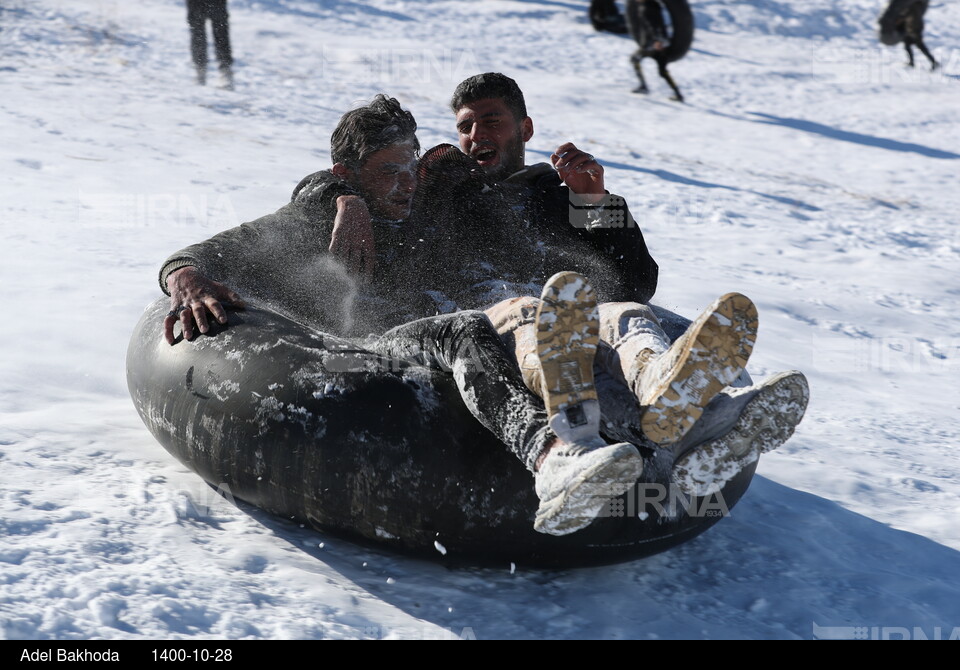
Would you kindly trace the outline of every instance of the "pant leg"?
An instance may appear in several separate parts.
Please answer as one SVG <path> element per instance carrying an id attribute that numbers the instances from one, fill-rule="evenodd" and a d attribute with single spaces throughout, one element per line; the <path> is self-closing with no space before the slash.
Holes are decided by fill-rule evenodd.
<path id="1" fill-rule="evenodd" d="M 484 311 L 506 347 L 513 355 L 516 362 L 520 369 L 523 380 L 529 390 L 539 397 L 543 397 L 542 384 L 542 377 L 539 359 L 536 352 L 536 314 L 540 299 L 531 297 L 519 297 L 502 301 Z"/>
<path id="2" fill-rule="evenodd" d="M 221 70 L 229 70 L 233 63 L 229 31 L 229 16 L 227 6 L 227 0 L 210 0 L 209 7 L 209 16 L 212 26 L 212 30 L 218 62 Z"/>
<path id="3" fill-rule="evenodd" d="M 452 373 L 465 404 L 480 423 L 493 433 L 532 471 L 541 452 L 556 436 L 548 427 L 546 411 L 541 400 L 527 389 L 509 351 L 505 347 L 485 314 L 474 311 L 464 311 L 415 321 L 390 330 L 370 345 L 375 352 L 391 358 L 410 361 L 427 367 Z"/>
<path id="4" fill-rule="evenodd" d="M 187 12 L 187 20 L 190 31 L 191 54 L 193 62 L 198 70 L 205 71 L 208 63 L 207 42 L 205 25 L 206 21 L 206 9 L 205 0 L 186 0 Z"/>
<path id="5" fill-rule="evenodd" d="M 615 303 L 603 303 L 599 306 L 601 339 L 609 344 L 612 349 L 605 352 L 610 358 L 604 364 L 612 371 L 617 369 L 627 385 L 636 393 L 636 382 L 643 367 L 649 359 L 665 352 L 670 346 L 670 342 L 658 319 L 650 307 L 644 304 L 632 302 L 617 302 Z"/>

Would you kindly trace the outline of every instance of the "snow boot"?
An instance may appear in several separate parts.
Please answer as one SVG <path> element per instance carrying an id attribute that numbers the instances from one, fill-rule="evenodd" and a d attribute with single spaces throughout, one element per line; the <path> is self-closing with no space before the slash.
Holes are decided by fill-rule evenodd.
<path id="1" fill-rule="evenodd" d="M 789 439 L 804 416 L 809 399 L 809 387 L 804 375 L 797 371 L 788 371 L 777 375 L 757 386 L 729 389 L 723 392 L 726 398 L 717 398 L 731 404 L 743 398 L 749 398 L 741 410 L 734 426 L 719 437 L 692 448 L 675 461 L 671 479 L 685 495 L 702 497 L 713 494 L 763 454 L 776 449 Z"/>
<path id="2" fill-rule="evenodd" d="M 635 367 L 636 372 L 627 380 L 644 409 L 641 425 L 645 435 L 659 446 L 678 442 L 701 416 L 705 405 L 719 392 L 738 378 L 746 365 L 756 340 L 758 324 L 758 312 L 750 299 L 738 293 L 729 293 L 718 299 L 694 321 L 684 334 L 663 353 L 652 350 L 641 352 Z"/>
<path id="3" fill-rule="evenodd" d="M 537 351 L 542 373 L 542 396 L 547 409 L 549 425 L 562 443 L 550 449 L 535 474 L 535 489 L 541 502 L 534 523 L 535 530 L 552 535 L 566 535 L 588 526 L 613 499 L 633 487 L 643 471 L 643 461 L 636 447 L 627 443 L 609 445 L 599 435 L 600 411 L 593 375 L 593 363 L 599 341 L 599 321 L 595 293 L 584 277 L 574 272 L 562 272 L 552 277 L 544 288 L 537 314 Z"/>

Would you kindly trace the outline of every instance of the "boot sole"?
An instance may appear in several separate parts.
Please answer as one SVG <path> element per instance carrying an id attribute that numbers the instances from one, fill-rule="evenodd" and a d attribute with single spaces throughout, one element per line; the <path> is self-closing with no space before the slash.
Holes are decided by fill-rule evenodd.
<path id="1" fill-rule="evenodd" d="M 671 478 L 685 495 L 703 497 L 719 491 L 728 482 L 763 454 L 778 448 L 790 438 L 805 414 L 809 399 L 809 387 L 804 375 L 796 370 L 779 374 L 768 381 L 744 407 L 734 427 L 726 434 L 691 450 L 676 461 Z"/>
<path id="2" fill-rule="evenodd" d="M 643 472 L 643 461 L 637 449 L 628 442 L 610 446 L 615 448 L 614 452 L 593 466 L 582 471 L 574 482 L 569 484 L 553 497 L 542 501 L 537 511 L 534 526 L 538 532 L 554 535 L 565 535 L 581 530 L 592 523 L 611 499 L 621 495 L 633 487 Z"/>
<path id="3" fill-rule="evenodd" d="M 723 295 L 691 325 L 673 367 L 656 388 L 642 390 L 645 398 L 652 398 L 642 418 L 642 429 L 649 440 L 661 445 L 678 442 L 702 415 L 703 409 L 716 394 L 736 380 L 746 365 L 754 346 L 758 327 L 758 315 L 756 307 L 750 299 L 737 293 Z"/>
<path id="4" fill-rule="evenodd" d="M 542 371 L 543 399 L 549 417 L 565 411 L 570 426 L 582 425 L 586 417 L 577 409 L 585 401 L 598 399 L 594 384 L 593 365 L 599 342 L 599 316 L 595 293 L 583 276 L 573 272 L 562 272 L 551 277 L 543 291 L 537 313 L 537 353 Z"/>

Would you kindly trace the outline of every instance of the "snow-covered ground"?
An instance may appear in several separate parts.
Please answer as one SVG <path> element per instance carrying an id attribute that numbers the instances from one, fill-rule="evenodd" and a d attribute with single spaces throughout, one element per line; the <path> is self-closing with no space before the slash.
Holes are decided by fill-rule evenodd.
<path id="1" fill-rule="evenodd" d="M 960 313 L 960 181 L 960 5 L 934 0 L 927 15 L 927 41 L 944 68 L 906 70 L 902 48 L 881 47 L 874 35 L 880 0 L 696 0 L 697 40 L 689 56 L 671 68 L 689 102 L 678 105 L 648 60 L 649 97 L 631 94 L 630 40 L 591 29 L 584 0 L 231 0 L 237 91 L 194 86 L 183 3 L 178 0 L 5 0 L 0 7 L 0 299 L 7 331 L 0 359 L 0 638 L 763 638 L 960 636 Z M 417 117 L 424 146 L 454 139 L 448 97 L 461 78 L 486 70 L 504 71 L 523 86 L 536 130 L 527 158 L 541 161 L 562 141 L 573 140 L 605 162 L 610 189 L 627 197 L 663 274 L 656 302 L 692 316 L 723 291 L 751 295 L 761 311 L 761 333 L 749 370 L 758 378 L 792 367 L 806 372 L 813 392 L 807 417 L 790 443 L 761 459 L 757 478 L 730 517 L 687 545 L 645 560 L 610 567 L 560 571 L 456 568 L 363 548 L 223 500 L 163 450 L 142 425 L 127 395 L 124 362 L 127 339 L 144 306 L 157 296 L 156 271 L 168 252 L 281 206 L 301 176 L 328 165 L 329 134 L 342 111 L 382 90 L 399 98 Z"/>

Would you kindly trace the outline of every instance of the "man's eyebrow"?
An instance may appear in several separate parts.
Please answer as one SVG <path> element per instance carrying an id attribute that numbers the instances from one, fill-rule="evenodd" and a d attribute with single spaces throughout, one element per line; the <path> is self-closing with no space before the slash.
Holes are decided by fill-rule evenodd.
<path id="1" fill-rule="evenodd" d="M 468 124 L 472 124 L 477 118 L 471 114 L 461 119 L 457 124 L 458 128 Z M 499 117 L 503 116 L 503 112 L 494 110 L 485 113 L 479 116 L 480 119 L 485 119 L 491 117 Z"/>

